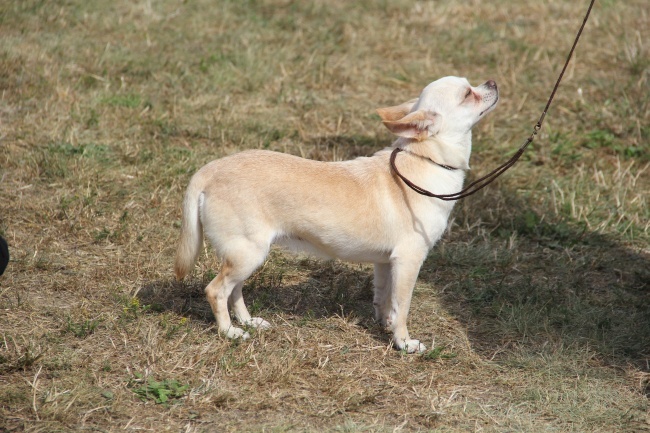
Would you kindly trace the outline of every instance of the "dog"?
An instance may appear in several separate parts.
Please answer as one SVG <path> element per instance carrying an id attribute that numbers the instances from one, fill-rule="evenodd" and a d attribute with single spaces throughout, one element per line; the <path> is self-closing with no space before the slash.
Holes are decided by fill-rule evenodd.
<path id="1" fill-rule="evenodd" d="M 397 138 L 393 145 L 370 156 L 339 162 L 321 162 L 270 151 L 248 150 L 210 162 L 193 175 L 184 197 L 180 239 L 175 260 L 175 274 L 179 281 L 191 271 L 200 252 L 204 233 L 221 261 L 220 273 L 205 287 L 206 295 L 221 333 L 230 338 L 249 338 L 249 333 L 231 323 L 229 306 L 240 324 L 260 329 L 270 328 L 269 322 L 249 314 L 242 295 L 242 284 L 265 260 L 273 244 L 325 257 L 374 264 L 374 299 L 375 319 L 392 333 L 392 344 L 398 349 L 411 353 L 426 352 L 426 346 L 408 334 L 407 321 L 413 290 L 421 266 L 429 251 L 444 233 L 454 202 L 423 196 L 410 189 L 395 175 L 389 164 L 390 152 L 398 146 L 401 150 L 396 160 L 399 171 L 415 184 L 438 194 L 450 194 L 460 191 L 469 166 L 472 127 L 496 107 L 499 95 L 496 83 L 491 80 L 473 88 L 465 78 L 445 77 L 432 82 L 424 88 L 419 97 L 397 106 L 377 109 L 382 122 Z"/>

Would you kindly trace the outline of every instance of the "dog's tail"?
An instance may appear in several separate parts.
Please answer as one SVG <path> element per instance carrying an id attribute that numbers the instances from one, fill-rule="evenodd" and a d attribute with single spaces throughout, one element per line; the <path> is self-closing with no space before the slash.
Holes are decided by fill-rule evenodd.
<path id="1" fill-rule="evenodd" d="M 178 281 L 184 278 L 192 269 L 201 249 L 203 237 L 203 228 L 200 217 L 200 209 L 203 199 L 203 195 L 202 186 L 197 178 L 193 178 L 189 185 L 184 198 L 183 205 L 183 215 L 181 225 L 181 232 L 175 260 L 175 274 Z"/>

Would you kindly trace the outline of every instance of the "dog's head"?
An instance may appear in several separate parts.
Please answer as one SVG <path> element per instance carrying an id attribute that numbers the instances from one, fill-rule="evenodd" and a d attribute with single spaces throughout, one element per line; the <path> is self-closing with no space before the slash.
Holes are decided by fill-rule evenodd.
<path id="1" fill-rule="evenodd" d="M 440 137 L 443 141 L 462 142 L 464 137 L 471 138 L 471 128 L 488 113 L 494 109 L 499 98 L 496 82 L 490 80 L 479 86 L 473 88 L 465 78 L 453 77 L 445 77 L 431 83 L 424 89 L 419 97 L 397 106 L 377 109 L 377 111 L 386 127 L 396 135 L 418 141 L 422 141 L 434 136 Z"/>

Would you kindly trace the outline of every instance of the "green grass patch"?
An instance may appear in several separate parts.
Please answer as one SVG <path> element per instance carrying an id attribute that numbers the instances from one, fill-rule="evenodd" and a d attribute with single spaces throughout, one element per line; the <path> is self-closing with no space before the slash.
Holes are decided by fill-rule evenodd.
<path id="1" fill-rule="evenodd" d="M 140 106 L 142 102 L 142 98 L 136 94 L 126 94 L 124 95 L 113 95 L 105 97 L 100 101 L 104 104 L 111 106 L 118 107 L 122 107 L 134 109 Z"/>
<path id="2" fill-rule="evenodd" d="M 141 373 L 135 373 L 134 377 L 129 380 L 128 386 L 137 397 L 144 402 L 149 401 L 166 406 L 171 404 L 184 397 L 190 386 L 186 384 L 182 385 L 177 380 L 167 379 L 158 382 L 151 377 L 145 378 Z"/>
<path id="3" fill-rule="evenodd" d="M 447 360 L 456 358 L 458 355 L 450 350 L 444 346 L 438 346 L 434 348 L 425 352 L 420 356 L 422 360 L 428 361 Z"/>

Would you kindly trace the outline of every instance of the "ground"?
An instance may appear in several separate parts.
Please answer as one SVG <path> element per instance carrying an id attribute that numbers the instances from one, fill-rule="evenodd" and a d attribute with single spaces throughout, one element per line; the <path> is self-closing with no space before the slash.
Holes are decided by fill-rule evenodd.
<path id="1" fill-rule="evenodd" d="M 372 319 L 372 270 L 368 265 L 319 260 L 275 251 L 243 289 L 250 308 L 274 326 L 244 342 L 220 337 L 202 289 L 220 268 L 208 245 L 191 276 L 181 283 L 173 279 L 173 259 L 179 232 L 182 195 L 192 173 L 210 160 L 245 149 L 262 148 L 328 161 L 369 155 L 392 142 L 373 110 L 414 98 L 427 83 L 445 75 L 466 76 L 475 85 L 494 78 L 502 92 L 500 106 L 475 129 L 470 181 L 504 162 L 532 132 L 588 5 L 557 0 L 500 2 L 406 1 L 135 1 L 25 0 L 0 4 L 0 234 L 8 241 L 12 259 L 0 282 L 0 432 L 111 431 L 378 431 L 574 431 L 579 432 L 650 431 L 650 193 L 649 18 L 645 1 L 598 1 L 542 130 L 520 162 L 488 188 L 457 203 L 446 234 L 427 258 L 417 281 L 408 329 L 431 349 L 420 356 L 392 350 L 388 336 Z"/>

